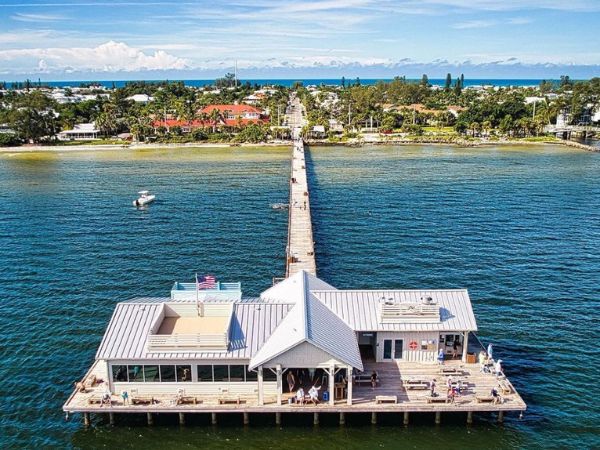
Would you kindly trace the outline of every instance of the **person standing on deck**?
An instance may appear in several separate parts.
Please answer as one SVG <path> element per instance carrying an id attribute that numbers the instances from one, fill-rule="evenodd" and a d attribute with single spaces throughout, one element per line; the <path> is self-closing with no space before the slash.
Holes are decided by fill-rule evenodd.
<path id="1" fill-rule="evenodd" d="M 436 384 L 436 379 L 432 379 L 430 385 L 430 393 L 431 397 L 435 397 L 436 396 L 435 392 Z"/>
<path id="2" fill-rule="evenodd" d="M 444 354 L 444 350 L 443 348 L 439 350 L 439 353 L 437 358 L 440 365 L 443 365 L 444 363 L 444 358 L 445 358 Z"/>
<path id="3" fill-rule="evenodd" d="M 487 353 L 488 357 L 490 360 L 493 359 L 493 345 L 494 344 L 490 343 L 487 348 Z"/>
<path id="4" fill-rule="evenodd" d="M 289 370 L 286 378 L 287 380 L 288 386 L 289 388 L 289 392 L 293 392 L 295 385 L 295 378 L 291 370 Z"/>
<path id="5" fill-rule="evenodd" d="M 502 373 L 502 365 L 501 367 L 502 360 L 499 359 L 494 365 L 494 370 L 497 377 L 499 377 Z"/>

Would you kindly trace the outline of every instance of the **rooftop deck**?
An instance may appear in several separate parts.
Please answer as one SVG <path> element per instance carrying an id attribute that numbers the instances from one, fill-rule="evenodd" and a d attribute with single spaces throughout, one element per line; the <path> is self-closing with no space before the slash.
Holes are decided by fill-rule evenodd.
<path id="1" fill-rule="evenodd" d="M 353 405 L 348 405 L 346 399 L 338 399 L 333 406 L 325 402 L 315 406 L 311 404 L 302 406 L 288 404 L 288 400 L 293 394 L 284 393 L 282 404 L 277 406 L 276 397 L 266 397 L 264 406 L 259 405 L 256 396 L 240 396 L 240 404 L 220 404 L 218 395 L 198 396 L 199 404 L 176 405 L 176 391 L 169 395 L 153 395 L 155 403 L 150 405 L 123 405 L 120 397 L 114 395 L 112 407 L 89 403 L 89 398 L 99 398 L 105 389 L 100 385 L 89 389 L 86 393 L 74 392 L 62 408 L 67 412 L 164 413 L 222 413 L 241 412 L 254 413 L 333 412 L 469 412 L 522 411 L 526 409 L 526 404 L 507 379 L 503 376 L 497 378 L 494 374 L 480 372 L 478 364 L 467 364 L 457 361 L 446 361 L 444 368 L 455 368 L 459 373 L 452 376 L 454 380 L 462 379 L 464 391 L 453 403 L 428 403 L 429 389 L 417 390 L 407 389 L 407 380 L 419 380 L 430 381 L 436 378 L 437 390 L 441 399 L 446 397 L 446 375 L 440 374 L 440 366 L 428 364 L 410 363 L 379 363 L 365 364 L 365 375 L 376 369 L 381 383 L 374 390 L 369 384 L 353 385 Z M 503 403 L 479 402 L 476 397 L 488 397 L 493 387 L 497 388 L 503 399 Z M 88 373 L 105 380 L 107 368 L 104 361 L 98 361 Z M 397 403 L 377 403 L 377 396 L 396 396 Z M 510 388 L 511 392 L 503 392 L 499 387 L 500 382 Z"/>

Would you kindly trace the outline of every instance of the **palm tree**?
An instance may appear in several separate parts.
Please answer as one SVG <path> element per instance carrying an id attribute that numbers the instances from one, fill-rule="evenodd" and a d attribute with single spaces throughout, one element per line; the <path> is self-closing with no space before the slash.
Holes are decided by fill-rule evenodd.
<path id="1" fill-rule="evenodd" d="M 213 132 L 214 133 L 216 133 L 216 127 L 218 122 L 222 120 L 222 115 L 219 109 L 215 107 L 210 111 L 209 116 L 212 122 Z"/>

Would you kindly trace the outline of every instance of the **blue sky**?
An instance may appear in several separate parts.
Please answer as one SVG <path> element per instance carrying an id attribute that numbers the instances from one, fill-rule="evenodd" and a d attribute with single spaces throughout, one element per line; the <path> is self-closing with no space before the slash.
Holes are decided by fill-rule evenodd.
<path id="1" fill-rule="evenodd" d="M 334 68 L 351 76 L 390 71 L 431 71 L 431 76 L 438 76 L 450 66 L 472 75 L 501 65 L 503 73 L 517 77 L 527 73 L 522 67 L 535 67 L 540 78 L 554 71 L 584 66 L 589 73 L 600 75 L 600 0 L 394 0 L 304 0 L 289 2 L 273 0 L 189 1 L 30 0 L 26 1 L 0 0 L 0 79 L 23 74 L 46 79 L 69 77 L 121 78 L 125 75 L 147 73 L 186 74 L 190 77 L 225 73 L 237 59 L 240 73 L 269 75 L 286 74 L 301 76 L 305 73 L 325 76 Z"/>

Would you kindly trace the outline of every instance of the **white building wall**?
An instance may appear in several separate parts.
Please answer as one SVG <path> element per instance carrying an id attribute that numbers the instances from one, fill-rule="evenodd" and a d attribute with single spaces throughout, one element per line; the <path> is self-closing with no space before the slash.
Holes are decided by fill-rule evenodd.
<path id="1" fill-rule="evenodd" d="M 181 383 L 174 382 L 154 383 L 156 382 L 141 383 L 113 382 L 113 393 L 118 395 L 124 390 L 128 392 L 130 397 L 136 393 L 140 395 L 177 395 L 179 389 L 183 389 L 186 395 L 208 396 L 231 395 L 238 395 L 250 397 L 258 396 L 258 381 L 252 381 L 250 382 L 179 382 Z M 276 381 L 263 381 L 265 396 L 275 396 L 277 393 Z"/>
<path id="2" fill-rule="evenodd" d="M 332 356 L 318 348 L 306 342 L 303 342 L 265 364 L 263 365 L 266 367 L 274 367 L 278 364 L 285 368 L 287 367 L 296 368 L 309 368 L 328 367 L 332 364 L 339 365 L 343 364 L 332 358 Z"/>
<path id="3" fill-rule="evenodd" d="M 393 341 L 399 339 L 403 340 L 403 348 L 401 361 L 428 363 L 432 363 L 436 362 L 439 340 L 439 335 L 437 331 L 432 332 L 377 332 L 376 362 L 380 362 L 391 361 L 383 358 L 384 348 L 384 340 L 389 339 Z M 422 350 L 421 346 L 423 341 L 434 341 L 429 350 Z M 410 349 L 410 342 L 416 342 L 417 346 L 415 350 Z M 392 345 L 392 359 L 394 354 Z"/>

